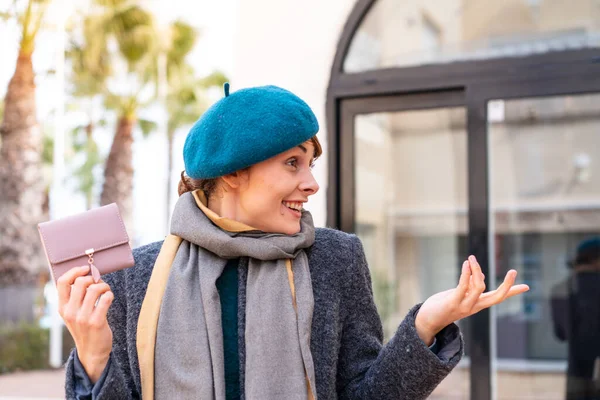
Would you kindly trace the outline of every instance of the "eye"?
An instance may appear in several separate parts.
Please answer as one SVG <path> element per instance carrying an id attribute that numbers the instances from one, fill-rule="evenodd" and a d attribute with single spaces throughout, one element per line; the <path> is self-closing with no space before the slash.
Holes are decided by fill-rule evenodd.
<path id="1" fill-rule="evenodd" d="M 288 160 L 287 160 L 286 164 L 289 165 L 294 168 L 298 168 L 297 167 L 298 162 L 296 158 L 292 158 Z"/>

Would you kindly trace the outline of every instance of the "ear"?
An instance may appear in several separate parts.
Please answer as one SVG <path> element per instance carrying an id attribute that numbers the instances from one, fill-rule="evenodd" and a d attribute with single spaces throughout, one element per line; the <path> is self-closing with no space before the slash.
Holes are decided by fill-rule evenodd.
<path id="1" fill-rule="evenodd" d="M 223 176 L 221 178 L 225 184 L 226 188 L 230 188 L 235 190 L 240 188 L 243 185 L 245 176 L 245 172 L 244 170 L 240 170 Z"/>

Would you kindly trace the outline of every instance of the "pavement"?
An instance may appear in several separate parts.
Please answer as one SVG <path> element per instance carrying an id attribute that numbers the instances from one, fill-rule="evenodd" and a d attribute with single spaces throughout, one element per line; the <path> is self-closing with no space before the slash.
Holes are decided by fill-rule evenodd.
<path id="1" fill-rule="evenodd" d="M 65 398 L 64 385 L 64 369 L 22 372 L 0 375 L 0 400 L 57 400 Z"/>

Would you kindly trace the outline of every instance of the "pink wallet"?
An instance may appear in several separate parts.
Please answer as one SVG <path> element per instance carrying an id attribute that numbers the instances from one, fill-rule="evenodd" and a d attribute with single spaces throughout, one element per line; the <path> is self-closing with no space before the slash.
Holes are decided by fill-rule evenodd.
<path id="1" fill-rule="evenodd" d="M 51 273 L 55 283 L 63 274 L 74 267 L 80 267 L 86 264 L 90 264 L 90 273 L 98 283 L 101 275 L 134 266 L 134 260 L 127 233 L 116 203 L 107 205 L 78 214 L 59 219 L 38 224 L 38 228 Z"/>

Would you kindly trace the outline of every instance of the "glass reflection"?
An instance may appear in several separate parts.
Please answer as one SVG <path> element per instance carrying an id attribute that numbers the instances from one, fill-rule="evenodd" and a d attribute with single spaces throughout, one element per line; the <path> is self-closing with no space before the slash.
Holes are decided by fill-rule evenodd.
<path id="1" fill-rule="evenodd" d="M 508 57 L 518 57 L 555 51 L 600 47 L 600 2 L 593 0 L 512 0 L 496 1 L 474 0 L 420 0 L 409 2 L 393 0 L 377 0 L 355 33 L 344 63 L 344 71 L 348 73 L 377 69 L 459 61 Z"/>

